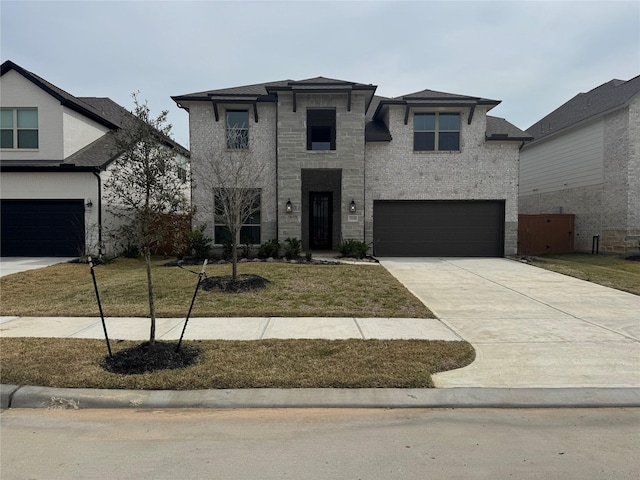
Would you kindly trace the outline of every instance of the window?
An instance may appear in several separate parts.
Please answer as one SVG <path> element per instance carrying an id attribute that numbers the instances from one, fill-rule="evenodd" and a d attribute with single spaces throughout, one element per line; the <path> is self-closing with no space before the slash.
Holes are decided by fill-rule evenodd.
<path id="1" fill-rule="evenodd" d="M 0 112 L 0 148 L 7 149 L 38 149 L 38 113 L 37 109 L 2 109 Z"/>
<path id="2" fill-rule="evenodd" d="M 447 113 L 437 112 L 435 113 L 416 113 L 414 116 L 414 151 L 460 151 L 460 113 Z"/>
<path id="3" fill-rule="evenodd" d="M 336 150 L 336 111 L 327 109 L 309 109 L 307 112 L 307 150 Z"/>
<path id="4" fill-rule="evenodd" d="M 224 212 L 224 205 L 247 205 L 247 202 L 242 200 L 242 197 L 253 194 L 253 204 L 241 210 L 252 212 L 244 220 L 240 232 L 240 245 L 253 244 L 257 245 L 261 243 L 261 222 L 260 199 L 260 189 L 255 189 L 247 191 L 238 189 L 234 190 L 230 189 L 218 189 L 214 194 L 215 209 L 214 224 L 214 244 L 221 244 L 231 241 L 231 233 L 226 224 Z M 251 197 L 247 199 L 251 202 Z M 237 194 L 236 198 L 233 197 Z"/>
<path id="5" fill-rule="evenodd" d="M 247 149 L 249 146 L 249 133 L 248 129 L 249 121 L 249 112 L 245 110 L 226 110 L 226 117 L 227 139 L 227 148 L 232 149 Z"/>

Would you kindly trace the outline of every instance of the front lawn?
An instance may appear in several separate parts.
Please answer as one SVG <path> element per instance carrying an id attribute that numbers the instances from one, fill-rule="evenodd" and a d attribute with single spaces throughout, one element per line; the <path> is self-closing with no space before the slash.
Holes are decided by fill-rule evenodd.
<path id="1" fill-rule="evenodd" d="M 259 262 L 239 263 L 239 273 L 260 275 L 270 281 L 266 288 L 244 293 L 226 293 L 200 290 L 192 313 L 193 317 L 275 316 L 294 317 L 377 317 L 434 318 L 433 314 L 387 271 L 378 265 L 314 265 Z M 89 265 L 69 262 L 0 278 L 0 315 L 35 316 L 99 316 Z M 109 264 L 97 266 L 95 271 L 105 316 L 149 316 L 144 261 L 120 258 Z M 166 259 L 156 259 L 153 270 L 157 315 L 161 317 L 181 317 L 186 315 L 197 281 L 197 276 L 184 269 L 164 266 Z M 231 275 L 231 265 L 207 265 L 207 276 L 220 276 Z M 199 271 L 199 266 L 192 266 L 190 270 Z"/>
<path id="2" fill-rule="evenodd" d="M 107 353 L 105 343 L 99 340 L 34 338 L 0 338 L 0 362 L 2 366 L 2 384 L 35 385 L 52 387 L 166 390 L 264 388 L 432 388 L 431 375 L 438 372 L 460 368 L 471 363 L 476 355 L 470 343 L 418 340 L 271 340 L 249 341 L 190 341 L 183 344 L 202 350 L 195 365 L 185 368 L 130 375 L 108 373 L 100 365 Z M 121 341 L 112 346 L 114 354 L 122 349 L 134 346 L 137 342 Z"/>
<path id="3" fill-rule="evenodd" d="M 532 258 L 532 264 L 539 267 L 609 287 L 635 294 L 640 296 L 640 261 L 628 260 L 626 256 L 615 254 L 603 254 L 593 255 L 586 253 L 547 255 Z"/>

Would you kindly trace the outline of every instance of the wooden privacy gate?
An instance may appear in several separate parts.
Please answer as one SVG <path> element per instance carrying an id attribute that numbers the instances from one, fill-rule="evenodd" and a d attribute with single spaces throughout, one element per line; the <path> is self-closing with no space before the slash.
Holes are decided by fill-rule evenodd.
<path id="1" fill-rule="evenodd" d="M 534 255 L 568 253 L 574 252 L 574 229 L 575 215 L 571 214 L 550 214 L 528 215 L 523 214 L 518 216 L 518 253 L 521 255 Z"/>

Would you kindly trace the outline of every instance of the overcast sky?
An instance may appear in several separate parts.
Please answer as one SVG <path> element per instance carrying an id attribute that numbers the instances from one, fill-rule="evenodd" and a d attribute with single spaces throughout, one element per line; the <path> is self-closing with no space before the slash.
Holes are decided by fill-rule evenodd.
<path id="1" fill-rule="evenodd" d="M 169 96 L 195 92 L 286 79 L 298 80 L 319 76 L 377 85 L 377 95 L 392 97 L 427 89 L 502 100 L 490 113 L 525 129 L 572 97 L 615 78 L 625 80 L 640 75 L 640 2 L 457 1 L 439 2 L 415 1 L 361 1 L 347 2 L 301 1 L 280 2 L 162 1 L 1 1 L 0 50 L 2 61 L 11 60 L 74 95 L 107 97 L 132 110 L 131 92 L 139 90 L 155 113 L 168 108 L 175 139 L 188 147 L 188 114 L 176 106 Z"/>

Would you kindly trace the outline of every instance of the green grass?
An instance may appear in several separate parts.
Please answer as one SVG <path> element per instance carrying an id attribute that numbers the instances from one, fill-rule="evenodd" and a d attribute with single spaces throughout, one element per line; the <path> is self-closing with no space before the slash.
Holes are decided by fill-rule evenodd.
<path id="1" fill-rule="evenodd" d="M 437 372 L 460 368 L 471 363 L 476 354 L 468 342 L 453 342 L 418 340 L 272 340 L 250 341 L 191 341 L 184 344 L 201 349 L 197 363 L 187 368 L 132 375 L 113 374 L 104 370 L 99 364 L 107 355 L 105 343 L 99 340 L 34 338 L 0 338 L 1 383 L 7 384 L 78 388 L 142 389 L 149 390 L 163 389 L 176 390 L 199 389 L 274 388 L 432 388 L 431 375 Z M 136 342 L 122 341 L 112 346 L 113 352 L 133 346 Z"/>
<path id="2" fill-rule="evenodd" d="M 239 263 L 239 273 L 260 275 L 271 282 L 265 289 L 235 294 L 200 290 L 192 313 L 193 317 L 268 316 L 376 317 L 434 318 L 433 314 L 390 274 L 379 265 L 313 265 L 259 262 Z M 99 316 L 89 265 L 83 264 L 59 264 L 44 269 L 29 271 L 0 278 L 0 314 L 24 316 Z M 149 311 L 144 261 L 120 258 L 112 263 L 96 267 L 95 271 L 105 316 L 147 316 Z M 186 315 L 197 281 L 197 276 L 183 269 L 163 266 L 166 260 L 160 258 L 154 262 L 153 272 L 157 317 L 180 317 Z M 228 264 L 207 266 L 207 276 L 230 275 L 232 267 Z M 194 266 L 192 270 L 197 271 L 200 267 Z"/>
<path id="3" fill-rule="evenodd" d="M 532 264 L 539 267 L 609 287 L 635 294 L 640 296 L 640 261 L 625 260 L 624 255 L 608 254 L 593 255 L 584 253 L 548 255 L 533 258 Z"/>

